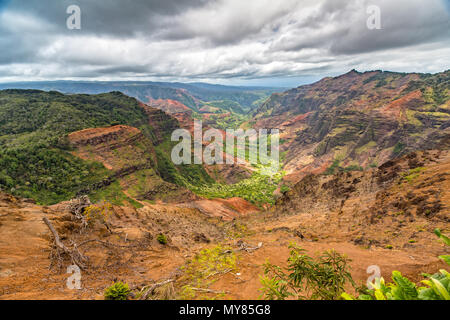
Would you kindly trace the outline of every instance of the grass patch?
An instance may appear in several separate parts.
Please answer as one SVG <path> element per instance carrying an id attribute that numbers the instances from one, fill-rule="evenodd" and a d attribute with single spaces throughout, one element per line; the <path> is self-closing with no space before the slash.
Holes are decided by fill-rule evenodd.
<path id="1" fill-rule="evenodd" d="M 208 289 L 212 284 L 216 282 L 215 276 L 229 272 L 237 272 L 237 257 L 230 247 L 219 245 L 212 248 L 201 250 L 194 258 L 189 261 L 180 269 L 184 272 L 179 281 L 182 285 L 179 296 L 180 299 L 185 300 L 191 300 L 196 299 L 205 300 L 216 299 L 224 296 L 224 293 L 206 293 L 204 289 Z"/>
<path id="2" fill-rule="evenodd" d="M 283 172 L 279 172 L 272 175 L 272 176 L 264 174 L 264 167 L 256 164 L 257 171 L 253 173 L 251 177 L 243 180 L 235 184 L 227 185 L 229 184 L 221 184 L 217 183 L 209 185 L 197 186 L 190 186 L 190 189 L 197 194 L 209 199 L 219 198 L 228 199 L 226 198 L 240 197 L 256 205 L 265 204 L 275 204 L 275 198 L 274 193 L 278 186 L 284 174 Z"/>
<path id="3" fill-rule="evenodd" d="M 409 172 L 403 174 L 403 178 L 406 182 L 411 183 L 421 175 L 426 169 L 423 167 L 417 167 L 419 168 L 412 169 L 408 171 Z"/>

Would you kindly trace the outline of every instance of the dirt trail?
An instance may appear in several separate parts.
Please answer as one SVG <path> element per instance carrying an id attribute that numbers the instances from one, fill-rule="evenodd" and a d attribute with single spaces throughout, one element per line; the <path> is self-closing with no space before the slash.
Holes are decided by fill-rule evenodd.
<path id="1" fill-rule="evenodd" d="M 57 291 L 52 293 L 54 287 L 54 283 L 49 282 L 50 271 L 48 270 L 49 264 L 48 256 L 49 252 L 48 229 L 42 221 L 42 218 L 46 215 L 41 207 L 32 205 L 18 203 L 17 200 L 11 197 L 4 197 L 0 203 L 0 298 L 18 299 L 39 298 L 45 299 L 50 297 L 59 298 L 65 297 L 64 294 L 59 295 Z"/>

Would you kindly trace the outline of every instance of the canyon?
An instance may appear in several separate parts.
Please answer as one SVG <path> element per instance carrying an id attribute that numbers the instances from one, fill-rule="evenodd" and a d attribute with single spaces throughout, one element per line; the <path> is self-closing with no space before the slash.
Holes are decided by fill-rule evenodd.
<path id="1" fill-rule="evenodd" d="M 257 94 L 246 91 L 239 108 L 235 104 L 206 101 L 206 88 L 178 86 L 177 90 L 158 87 L 157 92 L 173 92 L 169 97 L 150 95 L 147 87 L 136 99 L 119 92 L 69 95 L 51 91 L 7 89 L 0 92 L 0 299 L 103 299 L 104 289 L 120 280 L 130 286 L 132 298 L 164 299 L 259 299 L 265 260 L 286 267 L 291 243 L 296 243 L 314 257 L 331 248 L 349 257 L 353 279 L 360 284 L 366 284 L 368 267 L 376 265 L 387 280 L 395 269 L 418 283 L 423 272 L 433 273 L 446 266 L 437 256 L 450 253 L 448 246 L 436 240 L 433 230 L 439 229 L 448 235 L 450 223 L 450 71 L 433 74 L 408 74 L 378 71 L 364 72 L 353 70 L 343 75 L 267 96 L 252 108 L 246 99 Z M 169 157 L 176 143 L 170 140 L 173 130 L 184 129 L 193 135 L 193 120 L 200 118 L 207 121 L 204 130 L 225 125 L 258 129 L 279 129 L 281 166 L 275 175 L 263 175 L 264 166 L 251 164 L 175 165 Z M 85 259 L 81 273 L 81 290 L 67 288 L 67 267 L 73 264 L 73 257 L 58 249 L 54 235 L 44 220 L 51 224 L 65 246 Z M 129 90 L 139 89 L 122 83 Z"/>

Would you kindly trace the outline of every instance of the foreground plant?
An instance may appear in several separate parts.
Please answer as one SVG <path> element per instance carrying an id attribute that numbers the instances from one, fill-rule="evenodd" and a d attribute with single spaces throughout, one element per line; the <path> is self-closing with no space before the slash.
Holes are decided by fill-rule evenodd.
<path id="1" fill-rule="evenodd" d="M 130 294 L 130 290 L 128 284 L 120 282 L 117 282 L 112 285 L 105 290 L 104 296 L 106 300 L 127 300 L 128 295 Z"/>
<path id="2" fill-rule="evenodd" d="M 288 260 L 288 267 L 286 271 L 280 267 L 267 262 L 264 266 L 264 275 L 260 280 L 263 286 L 261 289 L 263 298 L 269 300 L 284 300 L 288 298 L 318 300 L 334 300 L 339 299 L 344 290 L 345 285 L 348 283 L 355 287 L 355 284 L 349 271 L 349 259 L 333 250 L 325 252 L 319 258 L 315 259 L 305 254 L 305 250 L 292 243 L 289 248 L 291 249 L 290 256 Z"/>
<path id="3" fill-rule="evenodd" d="M 224 291 L 217 291 L 209 289 L 210 286 L 217 281 L 217 276 L 223 275 L 228 273 L 237 271 L 237 257 L 230 247 L 218 245 L 214 247 L 201 250 L 194 258 L 187 262 L 187 264 L 181 268 L 183 274 L 178 281 L 182 286 L 181 289 L 179 299 L 185 300 L 200 299 L 217 299 L 223 297 L 225 293 Z"/>
<path id="4" fill-rule="evenodd" d="M 384 278 L 376 278 L 372 284 L 372 289 L 367 289 L 365 294 L 359 295 L 358 300 L 450 300 L 450 273 L 442 269 L 438 271 L 440 272 L 433 275 L 427 274 L 423 275 L 428 279 L 420 281 L 427 286 L 425 287 L 419 287 L 401 274 L 398 270 L 392 273 L 392 283 L 386 284 Z M 450 240 L 447 236 L 443 235 L 439 229 L 435 229 L 435 233 L 445 244 L 450 245 Z M 347 293 L 343 293 L 342 298 L 349 300 L 354 300 L 356 298 Z M 450 255 L 438 257 L 450 265 Z"/>

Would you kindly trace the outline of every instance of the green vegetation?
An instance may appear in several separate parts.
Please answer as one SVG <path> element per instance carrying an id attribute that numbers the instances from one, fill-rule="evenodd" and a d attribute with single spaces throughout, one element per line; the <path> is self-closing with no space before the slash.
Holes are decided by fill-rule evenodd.
<path id="1" fill-rule="evenodd" d="M 241 222 L 237 221 L 236 221 L 226 227 L 225 229 L 227 238 L 234 240 L 248 236 L 253 233 L 249 230 L 249 229 L 247 225 Z"/>
<path id="2" fill-rule="evenodd" d="M 331 175 L 335 174 L 337 169 L 339 168 L 340 162 L 339 160 L 334 160 L 331 166 L 327 168 L 325 172 L 323 173 L 326 175 Z"/>
<path id="3" fill-rule="evenodd" d="M 400 142 L 396 144 L 393 150 L 393 155 L 396 155 L 397 156 L 401 154 L 405 148 L 407 146 L 403 143 Z"/>
<path id="4" fill-rule="evenodd" d="M 345 172 L 358 171 L 364 171 L 364 168 L 358 165 L 350 165 L 350 166 L 343 168 L 344 173 Z"/>
<path id="5" fill-rule="evenodd" d="M 167 237 L 163 234 L 159 234 L 157 237 L 157 240 L 160 244 L 165 245 L 168 243 Z"/>
<path id="6" fill-rule="evenodd" d="M 95 203 L 104 200 L 108 201 L 115 205 L 120 206 L 126 204 L 123 202 L 127 202 L 136 208 L 142 208 L 142 204 L 139 203 L 125 195 L 122 190 L 119 182 L 115 181 L 108 186 L 95 190 L 90 192 L 90 196 L 91 200 Z"/>
<path id="7" fill-rule="evenodd" d="M 100 164 L 96 163 L 87 162 L 73 156 L 68 152 L 60 149 L 29 145 L 25 145 L 20 149 L 15 149 L 9 150 L 3 147 L 0 150 L 0 188 L 17 195 L 27 198 L 32 198 L 43 204 L 50 204 L 73 198 L 78 190 L 85 186 L 105 178 L 108 174 L 107 170 Z"/>
<path id="8" fill-rule="evenodd" d="M 426 101 L 427 102 L 434 106 L 439 106 L 445 103 L 449 98 L 449 72 L 447 71 L 442 73 L 436 74 L 427 74 L 421 75 L 420 79 L 416 81 L 411 81 L 408 86 L 409 87 L 405 89 L 405 93 L 411 92 L 417 90 L 421 90 L 422 94 L 423 94 Z"/>
<path id="9" fill-rule="evenodd" d="M 188 261 L 186 265 L 182 267 L 183 274 L 178 282 L 182 284 L 180 296 L 180 299 L 186 300 L 199 299 L 215 299 L 224 295 L 222 294 L 212 293 L 207 293 L 207 288 L 216 281 L 215 276 L 231 272 L 237 272 L 237 257 L 230 247 L 229 247 L 219 245 L 208 249 L 201 250 L 192 260 Z"/>
<path id="10" fill-rule="evenodd" d="M 231 112 L 235 113 L 244 114 L 245 112 L 242 108 L 240 104 L 238 102 L 229 100 L 220 100 L 218 101 L 211 101 L 206 103 L 206 106 L 210 106 Z"/>
<path id="11" fill-rule="evenodd" d="M 112 285 L 105 290 L 104 295 L 105 299 L 108 300 L 127 300 L 128 294 L 129 296 L 130 290 L 128 284 L 120 282 L 117 282 Z"/>
<path id="12" fill-rule="evenodd" d="M 43 92 L 32 90 L 6 90 L 0 92 L 0 146 L 5 147 L 7 146 L 9 150 L 22 149 L 24 144 L 45 147 L 67 147 L 64 140 L 66 134 L 83 129 L 123 124 L 138 127 L 147 126 L 146 115 L 136 100 L 117 92 L 97 95 L 65 95 L 55 92 Z"/>
<path id="13" fill-rule="evenodd" d="M 437 236 L 448 246 L 450 246 L 450 238 L 446 236 L 441 233 L 440 229 L 437 229 L 434 231 Z M 443 260 L 445 262 L 450 265 L 450 255 L 443 255 L 438 257 Z"/>
<path id="14" fill-rule="evenodd" d="M 329 167 L 325 170 L 324 175 L 333 175 L 340 171 L 346 172 L 357 171 L 364 171 L 364 168 L 358 165 L 351 165 L 347 167 L 341 167 L 340 165 L 340 161 L 337 159 L 335 159 L 330 167 Z"/>
<path id="15" fill-rule="evenodd" d="M 32 90 L 6 90 L 0 92 L 0 188 L 19 196 L 36 199 L 40 204 L 52 204 L 74 197 L 79 190 L 87 187 L 108 177 L 109 173 L 101 164 L 84 161 L 71 155 L 66 135 L 72 132 L 88 128 L 108 126 L 120 123 L 137 127 L 147 127 L 147 132 L 152 132 L 147 124 L 145 112 L 139 106 L 136 100 L 117 92 L 92 96 L 84 95 L 67 96 L 56 92 L 43 92 Z"/>
<path id="16" fill-rule="evenodd" d="M 56 92 L 45 92 L 34 90 L 0 90 L 0 189 L 22 197 L 35 199 L 39 204 L 52 204 L 73 198 L 80 192 L 87 192 L 94 201 L 107 200 L 116 205 L 122 205 L 125 201 L 136 207 L 141 207 L 141 204 L 124 195 L 112 172 L 104 168 L 102 164 L 82 160 L 72 155 L 67 135 L 73 132 L 89 128 L 104 127 L 121 124 L 139 128 L 149 140 L 155 142 L 155 131 L 148 123 L 148 116 L 136 100 L 117 92 L 95 95 L 66 95 Z M 206 173 L 201 166 L 185 166 L 175 167 L 169 158 L 171 147 L 168 135 L 162 144 L 156 147 L 158 173 L 164 180 L 184 186 L 211 183 L 212 179 Z M 102 181 L 108 181 L 105 185 Z"/>
<path id="17" fill-rule="evenodd" d="M 419 168 L 412 169 L 408 171 L 409 172 L 403 174 L 403 179 L 409 183 L 413 182 L 416 179 L 420 176 L 422 172 L 426 170 L 426 169 L 422 167 L 417 167 Z"/>
<path id="18" fill-rule="evenodd" d="M 249 116 L 240 114 L 233 112 L 228 113 L 230 114 L 225 114 L 221 113 L 213 115 L 209 115 L 207 119 L 204 118 L 203 121 L 205 126 L 210 126 L 214 128 L 224 130 L 231 129 L 238 130 L 243 123 L 249 120 Z"/>
<path id="19" fill-rule="evenodd" d="M 283 176 L 283 172 L 278 172 L 271 175 L 268 175 L 263 172 L 265 166 L 257 165 L 255 170 L 250 178 L 241 181 L 235 184 L 227 185 L 229 184 L 221 184 L 217 183 L 208 185 L 196 186 L 191 186 L 190 189 L 199 195 L 210 199 L 217 198 L 225 198 L 240 197 L 254 204 L 275 204 L 275 199 L 274 192 L 277 188 Z"/>
<path id="20" fill-rule="evenodd" d="M 346 257 L 334 251 L 325 252 L 319 257 L 315 259 L 305 254 L 304 250 L 292 243 L 289 248 L 291 249 L 290 255 L 288 261 L 288 266 L 286 270 L 280 267 L 267 262 L 264 266 L 264 276 L 260 279 L 262 286 L 262 298 L 269 300 L 283 300 L 290 298 L 301 300 L 335 300 L 339 299 L 347 283 L 355 286 L 350 273 L 348 263 L 351 261 Z"/>
<path id="21" fill-rule="evenodd" d="M 282 193 L 286 193 L 290 191 L 291 189 L 290 187 L 284 184 L 280 187 L 280 192 Z"/>
<path id="22" fill-rule="evenodd" d="M 88 225 L 91 226 L 98 222 L 102 224 L 107 225 L 108 223 L 109 217 L 111 214 L 112 209 L 112 205 L 111 204 L 107 202 L 103 202 L 103 203 L 96 205 L 92 205 L 84 209 L 83 213 L 82 213 Z"/>
<path id="23" fill-rule="evenodd" d="M 165 181 L 189 188 L 202 186 L 203 185 L 209 185 L 215 181 L 207 174 L 202 165 L 197 165 L 193 164 L 189 165 L 174 165 L 170 158 L 172 148 L 176 145 L 176 142 L 171 142 L 170 139 L 166 139 L 163 143 L 155 147 L 157 158 L 157 170 L 159 174 Z"/>
<path id="24" fill-rule="evenodd" d="M 350 260 L 334 251 L 326 252 L 318 258 L 314 259 L 304 253 L 306 252 L 296 245 L 292 244 L 287 268 L 285 269 L 267 262 L 264 266 L 264 275 L 260 280 L 263 286 L 261 289 L 263 298 L 270 300 L 284 300 L 289 298 L 300 299 L 316 299 L 333 300 L 338 299 L 355 300 L 355 297 L 343 291 L 348 283 L 359 293 L 358 300 L 450 300 L 450 273 L 442 268 L 437 274 L 422 274 L 426 279 L 421 281 L 425 286 L 419 287 L 404 276 L 398 271 L 392 271 L 392 283 L 386 284 L 384 278 L 376 278 L 371 284 L 371 288 L 365 287 L 357 287 L 350 274 L 348 264 Z M 446 245 L 450 245 L 450 238 L 442 234 L 440 230 L 436 228 L 435 233 Z M 450 255 L 443 255 L 439 257 L 450 266 Z"/>

